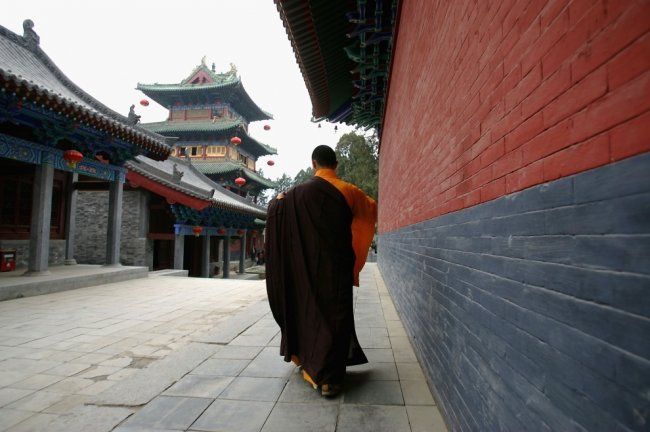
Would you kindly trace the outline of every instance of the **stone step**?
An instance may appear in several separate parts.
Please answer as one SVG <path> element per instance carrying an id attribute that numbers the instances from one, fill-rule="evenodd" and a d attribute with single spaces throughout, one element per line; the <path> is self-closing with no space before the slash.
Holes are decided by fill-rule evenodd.
<path id="1" fill-rule="evenodd" d="M 70 266 L 59 266 L 51 267 L 48 274 L 32 276 L 25 276 L 20 273 L 10 274 L 4 273 L 0 278 L 0 301 L 53 293 L 63 291 L 100 285 L 147 277 L 149 272 L 147 267 L 123 266 L 111 267 L 96 265 L 80 265 Z"/>

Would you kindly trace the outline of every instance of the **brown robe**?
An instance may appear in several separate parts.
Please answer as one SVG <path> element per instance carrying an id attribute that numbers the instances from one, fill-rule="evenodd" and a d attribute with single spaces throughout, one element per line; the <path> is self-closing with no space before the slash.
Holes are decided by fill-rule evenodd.
<path id="1" fill-rule="evenodd" d="M 352 285 L 355 258 L 352 243 L 351 225 L 352 213 L 344 197 L 338 189 L 325 180 L 315 177 L 310 180 L 289 190 L 281 200 L 273 199 L 269 206 L 266 227 L 266 277 L 267 292 L 273 316 L 281 329 L 282 336 L 280 353 L 288 363 L 293 355 L 298 357 L 303 368 L 317 384 L 340 383 L 345 375 L 345 366 L 368 363 L 358 342 L 354 326 Z"/>

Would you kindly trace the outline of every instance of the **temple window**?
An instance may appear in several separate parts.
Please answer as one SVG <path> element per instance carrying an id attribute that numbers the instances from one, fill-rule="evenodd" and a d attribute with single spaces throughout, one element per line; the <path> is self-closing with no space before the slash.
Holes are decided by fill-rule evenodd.
<path id="1" fill-rule="evenodd" d="M 202 155 L 201 147 L 199 146 L 191 146 L 193 147 L 188 147 L 190 156 L 193 157 L 197 157 Z"/>
<path id="2" fill-rule="evenodd" d="M 244 165 L 248 165 L 248 158 L 245 156 L 241 154 L 238 154 L 238 160 L 244 164 Z"/>
<path id="3" fill-rule="evenodd" d="M 210 156 L 217 156 L 221 157 L 225 156 L 226 152 L 226 147 L 224 146 L 211 146 L 207 147 L 207 155 Z"/>

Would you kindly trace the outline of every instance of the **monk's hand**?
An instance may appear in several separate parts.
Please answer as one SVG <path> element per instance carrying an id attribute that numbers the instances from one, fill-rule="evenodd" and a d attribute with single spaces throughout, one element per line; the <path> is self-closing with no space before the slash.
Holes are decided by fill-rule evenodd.
<path id="1" fill-rule="evenodd" d="M 281 193 L 279 193 L 276 197 L 277 201 L 278 200 L 284 199 L 285 195 L 282 191 Z"/>

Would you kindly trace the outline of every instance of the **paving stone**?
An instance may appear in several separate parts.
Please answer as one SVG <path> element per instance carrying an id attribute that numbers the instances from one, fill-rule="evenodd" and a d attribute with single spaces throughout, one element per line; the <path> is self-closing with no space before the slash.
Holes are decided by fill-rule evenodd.
<path id="1" fill-rule="evenodd" d="M 217 398 L 229 384 L 233 381 L 233 377 L 206 376 L 200 375 L 187 375 L 162 394 L 169 396 L 197 397 L 210 398 Z"/>
<path id="2" fill-rule="evenodd" d="M 74 377 L 68 377 L 50 386 L 46 387 L 47 391 L 57 392 L 62 393 L 69 394 L 73 394 L 78 393 L 78 391 L 91 385 L 95 382 L 89 379 L 85 379 Z"/>
<path id="3" fill-rule="evenodd" d="M 338 405 L 327 404 L 277 403 L 273 409 L 261 432 L 334 432 L 336 428 L 337 417 L 339 408 Z"/>
<path id="4" fill-rule="evenodd" d="M 106 377 L 111 375 L 117 372 L 123 368 L 118 367 L 106 366 L 94 366 L 89 369 L 78 374 L 76 377 L 90 379 L 94 379 L 102 377 Z"/>
<path id="5" fill-rule="evenodd" d="M 321 396 L 320 391 L 313 389 L 313 387 L 304 380 L 299 372 L 297 372 L 292 374 L 279 399 L 278 400 L 282 402 L 309 403 L 321 403 L 338 404 L 343 395 L 325 398 Z"/>
<path id="6" fill-rule="evenodd" d="M 11 387 L 14 388 L 30 390 L 39 390 L 43 388 L 53 384 L 63 379 L 61 376 L 39 374 L 33 375 L 26 379 L 12 384 Z"/>
<path id="7" fill-rule="evenodd" d="M 84 395 L 72 394 L 74 395 L 68 395 L 63 399 L 59 402 L 54 404 L 48 408 L 42 411 L 49 413 L 58 414 L 65 414 L 80 406 L 84 405 L 90 396 Z"/>
<path id="8" fill-rule="evenodd" d="M 20 432 L 61 431 L 56 429 L 52 429 L 51 425 L 58 417 L 57 415 L 42 413 L 38 413 L 36 414 L 32 413 L 32 416 L 8 429 L 7 432 Z"/>
<path id="9" fill-rule="evenodd" d="M 386 362 L 382 363 L 368 363 L 366 364 L 348 367 L 346 373 L 346 380 L 361 381 L 390 380 L 398 380 L 398 375 L 395 363 L 389 363 Z"/>
<path id="10" fill-rule="evenodd" d="M 349 380 L 345 382 L 344 403 L 347 404 L 389 405 L 404 405 L 400 384 L 398 381 L 372 381 L 356 382 Z"/>
<path id="11" fill-rule="evenodd" d="M 149 403 L 127 421 L 123 426 L 142 426 L 163 429 L 175 429 L 186 430 L 196 420 L 211 403 L 213 399 L 160 396 Z"/>
<path id="12" fill-rule="evenodd" d="M 13 371 L 28 374 L 36 374 L 52 368 L 61 364 L 60 362 L 48 360 L 37 360 L 17 358 L 9 358 L 0 362 L 0 371 Z"/>
<path id="13" fill-rule="evenodd" d="M 176 430 L 168 429 L 153 428 L 141 426 L 120 426 L 116 428 L 111 432 L 182 432 L 182 429 L 174 429 Z"/>
<path id="14" fill-rule="evenodd" d="M 218 398 L 225 399 L 230 399 L 254 401 L 276 401 L 280 395 L 287 381 L 287 379 L 273 378 L 237 377 L 230 384 L 221 394 Z"/>
<path id="15" fill-rule="evenodd" d="M 111 357 L 108 359 L 102 361 L 98 364 L 102 366 L 107 366 L 111 367 L 124 368 L 130 365 L 133 361 L 133 357 L 123 356 L 117 357 Z"/>
<path id="16" fill-rule="evenodd" d="M 140 369 L 132 368 L 125 368 L 107 377 L 108 380 L 115 381 L 120 381 L 140 371 Z"/>
<path id="17" fill-rule="evenodd" d="M 227 346 L 220 347 L 212 357 L 213 358 L 230 359 L 251 360 L 259 354 L 263 347 L 253 346 L 243 346 L 225 345 Z"/>
<path id="18" fill-rule="evenodd" d="M 0 408 L 0 430 L 4 431 L 17 424 L 25 420 L 34 415 L 34 412 L 23 411 L 5 408 Z"/>
<path id="19" fill-rule="evenodd" d="M 419 363 L 397 363 L 397 367 L 398 373 L 400 380 L 408 380 L 425 381 L 425 377 Z"/>
<path id="20" fill-rule="evenodd" d="M 8 386 L 18 382 L 22 381 L 28 378 L 31 374 L 15 371 L 0 371 L 0 387 Z"/>
<path id="21" fill-rule="evenodd" d="M 112 407 L 80 406 L 69 412 L 58 416 L 56 419 L 52 419 L 47 426 L 47 432 L 108 432 L 113 430 L 115 426 L 119 424 L 132 414 L 132 410 L 124 408 Z"/>
<path id="22" fill-rule="evenodd" d="M 91 364 L 75 363 L 65 363 L 57 366 L 53 368 L 46 370 L 44 373 L 51 375 L 55 375 L 65 377 L 69 377 L 77 374 L 91 367 Z"/>
<path id="23" fill-rule="evenodd" d="M 436 406 L 413 406 L 407 405 L 406 408 L 412 432 L 447 432 L 447 428 L 439 411 Z"/>
<path id="24" fill-rule="evenodd" d="M 213 355 L 217 348 L 213 345 L 191 343 L 172 353 L 165 358 L 157 361 L 128 379 L 124 380 L 92 399 L 95 404 L 103 405 L 139 406 L 145 404 L 162 392 L 180 378 L 195 368 L 206 359 Z"/>
<path id="25" fill-rule="evenodd" d="M 279 353 L 278 349 L 274 347 L 266 347 L 260 353 L 240 374 L 240 376 L 257 377 L 271 377 L 284 378 L 289 377 L 296 367 L 293 363 L 285 362 Z"/>
<path id="26" fill-rule="evenodd" d="M 208 359 L 197 367 L 190 373 L 201 375 L 230 376 L 235 377 L 251 362 L 249 360 L 227 359 Z"/>
<path id="27" fill-rule="evenodd" d="M 33 390 L 17 389 L 6 387 L 0 389 L 0 407 L 3 407 L 25 397 L 33 392 Z"/>
<path id="28" fill-rule="evenodd" d="M 405 403 L 409 405 L 434 405 L 435 403 L 426 382 L 424 381 L 416 381 L 402 380 L 400 382 Z"/>
<path id="29" fill-rule="evenodd" d="M 382 363 L 380 362 L 395 363 L 392 350 L 388 348 L 380 349 L 371 348 L 367 348 L 363 350 L 369 362 L 374 363 Z"/>
<path id="30" fill-rule="evenodd" d="M 194 338 L 195 341 L 200 342 L 223 344 L 228 344 L 268 312 L 269 308 L 267 301 L 261 301 L 247 306 L 216 326 L 213 330 L 200 335 Z"/>
<path id="31" fill-rule="evenodd" d="M 273 407 L 273 402 L 262 402 L 216 399 L 191 427 L 194 430 L 214 432 L 259 432 L 267 418 Z"/>
<path id="32" fill-rule="evenodd" d="M 27 411 L 38 412 L 42 411 L 63 400 L 68 395 L 63 393 L 58 393 L 46 391 L 38 391 L 16 401 L 7 406 L 6 408 Z"/>
<path id="33" fill-rule="evenodd" d="M 337 428 L 337 432 L 376 432 L 380 431 L 401 432 L 410 432 L 409 423 L 405 406 L 385 406 L 363 405 L 356 405 L 342 404 L 340 409 Z"/>
<path id="34" fill-rule="evenodd" d="M 116 384 L 116 381 L 111 381 L 105 380 L 107 381 L 99 381 L 94 383 L 89 386 L 79 390 L 76 392 L 79 394 L 91 396 L 94 396 L 99 394 Z"/>

